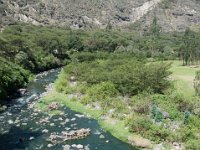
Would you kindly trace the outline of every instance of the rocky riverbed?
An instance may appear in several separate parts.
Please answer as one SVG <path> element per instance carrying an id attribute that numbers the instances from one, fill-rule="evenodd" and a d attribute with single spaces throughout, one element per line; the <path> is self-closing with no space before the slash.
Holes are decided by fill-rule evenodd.
<path id="1" fill-rule="evenodd" d="M 48 112 L 42 112 L 34 108 L 34 104 L 38 102 L 39 98 L 47 94 L 47 91 L 51 92 L 52 84 L 57 77 L 59 70 L 51 70 L 37 75 L 35 80 L 28 85 L 27 90 L 22 97 L 12 101 L 8 104 L 6 110 L 0 114 L 0 149 L 3 150 L 24 149 L 33 150 L 41 149 L 64 150 L 80 150 L 78 149 L 93 150 L 97 149 L 104 150 L 123 150 L 121 149 L 128 150 L 134 149 L 133 147 L 117 139 L 110 134 L 102 130 L 98 124 L 98 122 L 83 115 L 70 110 L 70 109 L 62 105 L 57 106 L 57 104 L 52 104 L 49 109 L 55 110 L 61 112 L 54 115 Z"/>

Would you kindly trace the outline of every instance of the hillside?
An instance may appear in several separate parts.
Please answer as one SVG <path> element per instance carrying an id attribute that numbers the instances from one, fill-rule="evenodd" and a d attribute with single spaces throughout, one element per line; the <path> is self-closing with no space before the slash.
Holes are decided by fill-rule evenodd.
<path id="1" fill-rule="evenodd" d="M 60 26 L 69 28 L 105 28 L 109 25 L 112 25 L 114 27 L 135 30 L 141 29 L 145 30 L 150 24 L 155 15 L 158 17 L 159 23 L 162 27 L 163 31 L 182 31 L 189 27 L 196 29 L 199 24 L 200 26 L 200 1 L 198 0 L 131 0 L 64 0 L 0 0 L 1 5 L 0 10 L 1 22 L 1 24 L 8 24 L 13 21 L 17 21 L 28 22 L 37 25 L 49 25 Z"/>

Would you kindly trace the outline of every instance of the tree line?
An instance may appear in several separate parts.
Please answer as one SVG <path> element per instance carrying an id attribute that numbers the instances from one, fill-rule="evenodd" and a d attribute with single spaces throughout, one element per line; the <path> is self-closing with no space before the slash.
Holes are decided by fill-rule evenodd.
<path id="1" fill-rule="evenodd" d="M 101 52 L 114 53 L 122 53 L 120 54 L 128 53 L 140 59 L 151 58 L 157 60 L 170 60 L 179 58 L 183 60 L 184 65 L 196 64 L 199 63 L 200 56 L 199 47 L 200 47 L 199 42 L 200 34 L 189 29 L 188 29 L 183 33 L 173 32 L 175 33 L 163 33 L 161 28 L 158 24 L 157 18 L 155 17 L 149 30 L 142 35 L 135 32 L 127 32 L 114 29 L 94 30 L 89 30 L 85 31 L 81 30 L 75 30 L 52 27 L 36 26 L 28 24 L 15 23 L 6 27 L 2 33 L 0 33 L 0 58 L 7 60 L 0 62 L 1 66 L 5 66 L 5 62 L 8 62 L 14 66 L 18 66 L 31 74 L 62 66 L 70 62 L 73 54 L 77 52 L 93 52 L 97 53 Z M 1 78 L 5 78 L 5 74 L 0 74 Z M 88 57 L 87 53 L 81 58 Z M 10 68 L 11 72 L 13 69 L 11 66 Z M 1 82 L 1 90 L 3 86 Z M 5 84 L 8 82 L 5 79 Z"/>

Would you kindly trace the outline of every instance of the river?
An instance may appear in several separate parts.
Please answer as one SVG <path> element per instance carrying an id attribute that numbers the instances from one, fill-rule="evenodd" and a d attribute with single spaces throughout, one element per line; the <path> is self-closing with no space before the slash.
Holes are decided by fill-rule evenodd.
<path id="1" fill-rule="evenodd" d="M 2 112 L 0 115 L 0 150 L 35 150 L 39 149 L 46 150 L 63 150 L 65 145 L 79 144 L 83 145 L 85 150 L 133 150 L 134 148 L 130 145 L 121 141 L 114 137 L 109 133 L 101 129 L 101 128 L 96 120 L 85 117 L 76 117 L 80 115 L 80 114 L 69 109 L 70 108 L 64 107 L 60 108 L 64 113 L 64 115 L 57 115 L 50 118 L 50 122 L 44 125 L 38 122 L 43 118 L 49 117 L 49 114 L 45 112 L 36 113 L 33 108 L 29 107 L 32 104 L 39 100 L 39 95 L 45 92 L 47 86 L 55 81 L 61 69 L 55 69 L 44 73 L 37 75 L 35 80 L 29 83 L 27 87 L 27 93 L 23 96 L 17 99 L 13 100 L 6 105 L 10 105 L 9 106 L 6 111 Z M 73 140 L 67 141 L 63 143 L 57 144 L 51 147 L 48 147 L 49 142 L 47 140 L 51 133 L 60 133 L 67 130 L 76 130 L 83 128 L 91 128 L 91 134 L 87 137 L 83 139 L 77 140 Z M 71 120 L 63 125 L 63 120 L 67 119 Z M 47 133 L 41 132 L 45 130 L 49 131 Z M 72 150 L 76 150 L 78 148 L 71 148 Z M 66 146 L 64 150 L 67 150 Z"/>

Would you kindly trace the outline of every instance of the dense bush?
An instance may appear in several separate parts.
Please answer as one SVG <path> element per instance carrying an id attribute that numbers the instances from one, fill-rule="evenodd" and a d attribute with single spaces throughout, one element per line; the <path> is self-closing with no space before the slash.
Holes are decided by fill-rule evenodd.
<path id="1" fill-rule="evenodd" d="M 64 49 L 66 48 L 64 40 L 64 37 L 60 35 L 61 30 L 44 27 L 39 28 L 39 27 L 23 24 L 15 24 L 17 25 L 8 26 L 0 35 L 0 42 L 1 44 L 0 49 L 0 53 L 6 58 L 28 70 L 32 71 L 33 72 L 38 72 L 57 67 L 63 64 L 64 60 L 69 58 L 68 57 L 67 53 Z"/>
<path id="2" fill-rule="evenodd" d="M 77 77 L 78 81 L 83 82 L 90 84 L 97 84 L 101 82 L 106 82 L 110 81 L 114 84 L 118 91 L 124 95 L 128 94 L 129 95 L 134 95 L 140 92 L 145 91 L 149 91 L 155 93 L 161 93 L 171 85 L 168 79 L 167 79 L 171 72 L 169 70 L 170 65 L 163 63 L 158 63 L 146 64 L 137 60 L 125 57 L 118 59 L 120 57 L 112 57 L 111 53 L 110 56 L 107 60 L 98 60 L 90 62 L 73 63 L 66 68 L 66 72 L 72 76 L 73 75 Z"/>
<path id="3" fill-rule="evenodd" d="M 185 148 L 188 149 L 192 150 L 196 150 L 200 149 L 200 145 L 199 140 L 190 140 L 188 141 L 187 142 Z"/>
<path id="4" fill-rule="evenodd" d="M 4 99 L 11 94 L 15 93 L 17 89 L 24 86 L 28 81 L 29 73 L 22 68 L 17 65 L 10 62 L 9 62 L 3 58 L 0 57 L 0 100 Z"/>
<path id="5" fill-rule="evenodd" d="M 171 134 L 169 130 L 165 128 L 161 125 L 159 126 L 154 124 L 148 117 L 143 116 L 133 117 L 131 121 L 130 119 L 129 126 L 131 128 L 129 128 L 131 132 L 137 133 L 147 138 L 157 142 L 165 141 L 169 139 L 170 139 Z"/>

